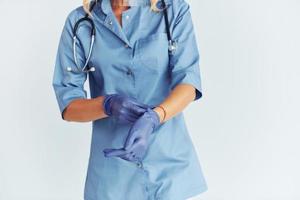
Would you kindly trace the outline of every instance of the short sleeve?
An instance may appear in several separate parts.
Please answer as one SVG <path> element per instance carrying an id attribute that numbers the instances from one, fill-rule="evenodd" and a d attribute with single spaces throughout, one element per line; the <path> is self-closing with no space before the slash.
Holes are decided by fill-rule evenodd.
<path id="1" fill-rule="evenodd" d="M 56 97 L 60 111 L 61 117 L 63 119 L 63 113 L 65 109 L 73 100 L 87 97 L 87 93 L 84 88 L 84 84 L 87 78 L 87 73 L 80 73 L 71 71 L 67 71 L 67 67 L 71 67 L 72 69 L 76 69 L 76 65 L 73 56 L 73 37 L 72 30 L 75 22 L 77 21 L 76 16 L 76 10 L 73 10 L 68 16 L 65 22 L 60 38 L 57 51 L 55 64 L 52 84 Z M 85 61 L 84 56 L 84 52 L 82 47 L 78 41 L 76 45 L 77 51 L 77 57 L 80 67 L 82 67 Z"/>
<path id="2" fill-rule="evenodd" d="M 201 79 L 200 72 L 200 68 L 199 63 L 200 57 L 194 32 L 193 24 L 190 11 L 190 7 L 188 3 L 184 0 L 179 0 L 175 6 L 177 7 L 177 13 L 174 20 L 175 20 L 172 30 L 172 34 L 173 40 L 177 41 L 177 48 L 174 53 L 170 57 L 171 79 L 171 87 L 172 89 L 179 84 L 183 83 L 190 84 L 195 88 L 196 92 L 196 96 L 194 101 L 202 97 Z"/>

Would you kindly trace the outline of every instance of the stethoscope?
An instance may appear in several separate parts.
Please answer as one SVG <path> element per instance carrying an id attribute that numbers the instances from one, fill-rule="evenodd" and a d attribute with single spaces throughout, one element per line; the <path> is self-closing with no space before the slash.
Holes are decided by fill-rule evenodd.
<path id="1" fill-rule="evenodd" d="M 73 56 L 76 66 L 76 70 L 72 69 L 72 67 L 67 67 L 67 71 L 72 72 L 77 72 L 82 73 L 80 72 L 86 73 L 93 72 L 95 71 L 95 67 L 90 67 L 89 69 L 88 65 L 92 52 L 94 45 L 96 31 L 95 30 L 95 26 L 94 22 L 89 16 L 89 14 L 86 14 L 85 16 L 78 20 L 75 24 L 72 33 L 73 31 Z M 88 22 L 91 26 L 91 38 L 89 50 L 87 58 L 83 68 L 80 68 L 78 62 L 76 54 L 77 34 L 77 30 L 80 24 L 81 23 L 85 21 Z M 173 39 L 172 41 L 172 36 L 170 30 L 170 25 L 168 19 L 167 7 L 165 1 L 166 0 L 161 0 L 161 8 L 158 10 L 163 11 L 166 28 L 166 30 L 168 41 L 168 50 L 169 54 L 173 54 L 177 47 L 176 48 L 176 43 Z M 91 12 L 96 4 L 100 0 L 93 0 L 91 4 L 89 11 Z"/>

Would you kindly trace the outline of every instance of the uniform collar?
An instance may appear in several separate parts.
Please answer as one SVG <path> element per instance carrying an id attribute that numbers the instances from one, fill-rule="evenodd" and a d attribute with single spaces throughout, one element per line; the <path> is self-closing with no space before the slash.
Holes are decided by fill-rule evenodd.
<path id="1" fill-rule="evenodd" d="M 110 2 L 110 0 L 93 0 L 97 2 L 96 3 L 94 10 L 93 8 L 93 12 L 97 15 L 99 15 L 101 13 L 106 15 L 112 12 L 112 8 Z"/>
<path id="2" fill-rule="evenodd" d="M 102 12 L 107 15 L 108 14 L 112 12 L 112 8 L 111 5 L 110 0 L 99 0 L 99 4 L 100 2 Z M 165 0 L 165 2 L 167 6 L 171 5 L 173 0 Z M 146 0 L 149 1 L 149 6 L 150 4 L 150 0 Z M 161 2 L 161 0 L 157 0 L 160 2 Z M 129 9 L 132 10 L 134 9 Z"/>
<path id="3" fill-rule="evenodd" d="M 131 46 L 126 36 L 122 30 L 122 28 L 118 25 L 111 6 L 110 0 L 99 0 L 96 6 L 95 13 L 98 17 L 97 17 L 102 24 L 109 30 L 117 36 L 123 41 L 130 46 Z M 134 9 L 130 9 L 127 11 L 132 10 Z"/>
<path id="4" fill-rule="evenodd" d="M 111 5 L 110 0 L 101 0 L 100 4 L 101 2 L 101 9 L 103 12 L 103 13 L 107 14 L 111 12 L 112 12 L 112 8 Z"/>

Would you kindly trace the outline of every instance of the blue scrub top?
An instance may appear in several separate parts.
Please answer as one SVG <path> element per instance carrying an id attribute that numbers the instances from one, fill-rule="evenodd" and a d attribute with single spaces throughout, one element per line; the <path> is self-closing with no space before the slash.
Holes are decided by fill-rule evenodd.
<path id="1" fill-rule="evenodd" d="M 65 22 L 58 48 L 53 79 L 53 85 L 61 114 L 72 100 L 80 98 L 87 98 L 87 93 L 84 88 L 84 84 L 88 77 L 91 98 L 113 93 L 124 94 L 134 97 L 140 102 L 153 106 L 159 105 L 170 93 L 173 88 L 179 84 L 186 83 L 196 87 L 196 101 L 202 96 L 199 66 L 199 56 L 189 6 L 185 0 L 166 0 L 173 39 L 177 41 L 177 50 L 169 57 L 168 50 L 168 43 L 163 14 L 151 11 L 149 7 L 132 7 L 122 13 L 122 28 L 112 11 L 110 0 L 103 0 L 96 4 L 92 13 L 94 19 L 96 31 L 95 44 L 89 65 L 96 68 L 95 72 L 83 73 L 68 72 L 66 68 L 76 66 L 73 58 L 72 41 L 72 29 L 77 20 L 85 15 L 82 5 L 70 12 Z M 196 152 L 187 129 L 183 113 L 181 112 L 161 125 L 150 137 L 150 145 L 142 162 L 130 162 L 117 157 L 106 158 L 102 151 L 106 148 L 122 148 L 131 125 L 118 122 L 114 117 L 107 117 L 92 122 L 92 139 L 84 195 L 84 200 L 183 200 L 205 191 L 207 187 Z M 90 25 L 85 22 L 80 25 L 78 32 L 77 55 L 80 66 L 84 65 L 88 53 L 90 41 Z"/>

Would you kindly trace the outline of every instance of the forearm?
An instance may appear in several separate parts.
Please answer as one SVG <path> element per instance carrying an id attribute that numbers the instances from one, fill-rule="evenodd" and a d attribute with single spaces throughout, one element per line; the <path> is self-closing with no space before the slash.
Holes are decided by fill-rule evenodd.
<path id="1" fill-rule="evenodd" d="M 67 121 L 82 122 L 87 122 L 92 121 L 103 118 L 108 116 L 104 113 L 103 106 L 102 107 L 103 103 L 104 96 L 100 96 L 92 99 L 77 99 L 71 102 L 67 108 L 65 110 L 63 114 L 64 118 Z"/>
<path id="2" fill-rule="evenodd" d="M 103 106 L 103 102 L 104 96 L 100 96 L 92 99 L 77 99 L 71 102 L 65 110 L 63 114 L 65 121 L 84 122 L 88 122 L 107 117 L 108 116 L 104 113 Z M 186 84 L 180 84 L 174 88 L 168 97 L 159 105 L 163 107 L 166 111 L 166 115 L 164 121 L 168 120 L 183 110 L 188 104 L 194 100 L 195 96 L 195 89 L 192 85 Z M 161 120 L 163 119 L 164 113 L 162 109 L 157 107 L 153 109 L 159 114 Z"/>
<path id="3" fill-rule="evenodd" d="M 175 87 L 167 98 L 160 104 L 158 104 L 164 108 L 166 112 L 166 116 L 165 117 L 164 122 L 168 120 L 179 113 L 190 103 L 194 100 L 196 93 L 195 94 L 195 89 L 192 85 L 188 84 L 180 84 Z M 161 123 L 164 115 L 164 114 L 163 110 L 159 107 L 154 108 L 154 110 L 159 114 L 161 121 Z"/>

